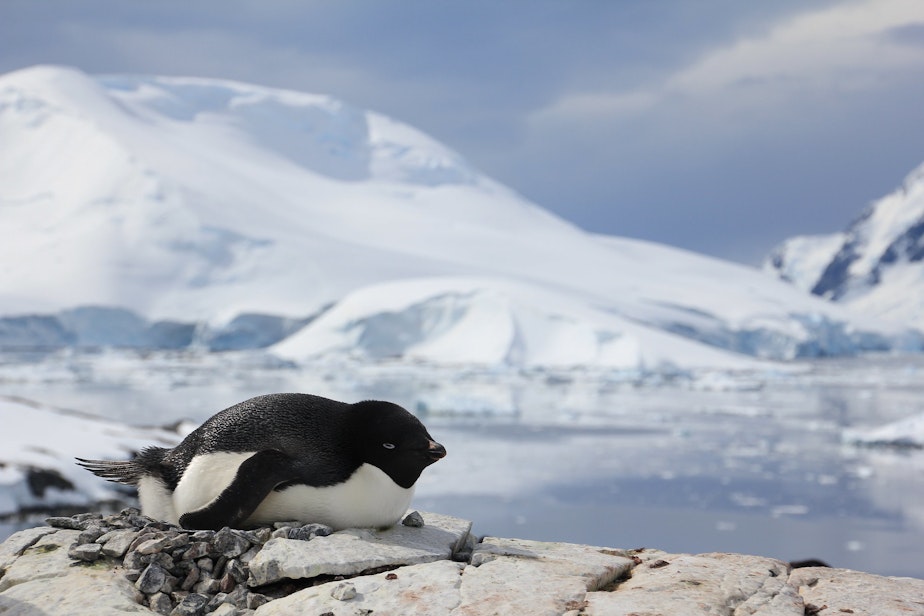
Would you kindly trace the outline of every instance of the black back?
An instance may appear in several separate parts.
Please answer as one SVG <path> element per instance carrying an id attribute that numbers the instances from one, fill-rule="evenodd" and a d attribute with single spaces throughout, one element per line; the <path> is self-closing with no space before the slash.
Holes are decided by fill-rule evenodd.
<path id="1" fill-rule="evenodd" d="M 362 463 L 370 463 L 380 468 L 402 487 L 411 487 L 425 467 L 438 459 L 431 454 L 432 439 L 419 420 L 400 406 L 387 402 L 371 401 L 349 404 L 307 394 L 284 393 L 259 396 L 242 402 L 217 413 L 192 432 L 174 449 L 149 448 L 139 454 L 137 461 L 162 478 L 169 488 L 174 489 L 191 460 L 197 455 L 219 452 L 249 452 L 271 450 L 282 452 L 294 461 L 293 483 L 305 483 L 315 486 L 326 486 L 344 482 Z"/>

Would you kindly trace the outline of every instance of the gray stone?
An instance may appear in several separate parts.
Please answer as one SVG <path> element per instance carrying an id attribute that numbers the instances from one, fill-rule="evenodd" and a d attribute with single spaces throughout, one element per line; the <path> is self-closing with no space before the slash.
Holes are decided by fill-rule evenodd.
<path id="1" fill-rule="evenodd" d="M 790 585 L 798 589 L 806 604 L 811 604 L 817 607 L 827 606 L 826 610 L 818 612 L 820 616 L 850 614 L 857 616 L 903 616 L 924 614 L 924 579 L 885 577 L 850 570 L 825 568 L 794 569 L 789 579 Z"/>
<path id="2" fill-rule="evenodd" d="M 228 593 L 220 592 L 211 598 L 207 607 L 207 611 L 214 610 L 219 606 L 224 603 L 229 603 L 228 599 Z"/>
<path id="3" fill-rule="evenodd" d="M 170 616 L 200 616 L 205 613 L 205 609 L 210 598 L 202 594 L 194 593 L 190 593 L 179 603 L 176 606 L 170 614 Z"/>
<path id="4" fill-rule="evenodd" d="M 216 533 L 211 543 L 215 553 L 220 554 L 227 558 L 233 558 L 239 556 L 250 549 L 251 545 L 246 536 L 237 531 L 227 528 L 223 528 Z"/>
<path id="5" fill-rule="evenodd" d="M 200 575 L 200 571 L 196 566 L 191 567 L 186 576 L 181 584 L 180 588 L 187 591 L 193 588 L 193 586 L 199 581 Z"/>
<path id="6" fill-rule="evenodd" d="M 357 593 L 356 589 L 353 583 L 349 582 L 340 582 L 333 587 L 330 591 L 330 596 L 334 599 L 340 601 L 347 601 L 356 597 Z"/>
<path id="7" fill-rule="evenodd" d="M 255 545 L 250 549 L 246 552 L 240 556 L 238 560 L 245 565 L 249 565 L 258 552 L 262 549 L 262 545 Z"/>
<path id="8" fill-rule="evenodd" d="M 420 513 L 416 511 L 411 511 L 402 521 L 403 526 L 416 527 L 420 527 L 424 526 L 424 521 Z"/>
<path id="9" fill-rule="evenodd" d="M 173 603 L 170 598 L 169 595 L 162 592 L 157 592 L 149 598 L 148 605 L 151 610 L 157 613 L 165 616 L 169 615 L 173 608 Z"/>
<path id="10" fill-rule="evenodd" d="M 188 548 L 182 553 L 182 558 L 186 560 L 192 560 L 206 557 L 210 552 L 210 546 L 208 542 L 202 541 L 197 541 L 190 544 Z"/>
<path id="11" fill-rule="evenodd" d="M 160 552 L 170 545 L 171 539 L 170 537 L 160 537 L 156 538 L 148 539 L 139 543 L 135 549 L 139 554 L 146 555 Z"/>
<path id="12" fill-rule="evenodd" d="M 465 565 L 446 560 L 436 562 L 407 566 L 389 572 L 353 578 L 348 582 L 355 588 L 355 597 L 345 602 L 332 597 L 332 591 L 344 582 L 331 582 L 306 589 L 273 601 L 257 609 L 256 616 L 300 616 L 330 613 L 338 615 L 372 614 L 418 616 L 447 616 L 460 605 L 460 589 Z M 511 614 L 532 614 L 527 604 Z"/>
<path id="13" fill-rule="evenodd" d="M 237 616 L 239 613 L 238 609 L 232 604 L 228 603 L 221 603 L 215 610 L 211 612 L 212 616 Z"/>
<path id="14" fill-rule="evenodd" d="M 256 609 L 270 602 L 269 597 L 259 593 L 250 592 L 246 595 L 245 606 L 246 609 Z"/>
<path id="15" fill-rule="evenodd" d="M 369 569 L 385 566 L 397 566 L 449 559 L 470 533 L 471 523 L 457 518 L 435 514 L 427 514 L 428 524 L 422 528 L 396 526 L 386 530 L 352 529 L 337 532 L 325 537 L 319 537 L 307 542 L 278 538 L 271 539 L 250 563 L 250 586 L 258 586 L 284 579 L 312 578 L 321 575 L 355 575 Z"/>
<path id="16" fill-rule="evenodd" d="M 81 531 L 86 529 L 89 524 L 89 520 L 81 520 L 70 517 L 49 517 L 45 519 L 45 523 L 49 526 L 62 529 L 77 530 Z"/>
<path id="17" fill-rule="evenodd" d="M 77 542 L 80 545 L 98 541 L 96 540 L 106 532 L 104 530 L 99 524 L 92 524 L 78 535 Z"/>
<path id="18" fill-rule="evenodd" d="M 98 539 L 98 542 L 105 537 L 105 541 L 103 544 L 102 553 L 107 556 L 118 558 L 123 558 L 130 545 L 137 537 L 137 532 L 132 530 L 116 530 Z"/>
<path id="19" fill-rule="evenodd" d="M 215 594 L 221 590 L 220 585 L 220 581 L 217 579 L 209 577 L 203 579 L 194 586 L 195 593 L 208 594 Z"/>
<path id="20" fill-rule="evenodd" d="M 153 563 L 146 567 L 138 579 L 135 583 L 135 587 L 142 592 L 146 594 L 152 594 L 161 590 L 167 578 L 167 573 L 159 564 Z"/>
<path id="21" fill-rule="evenodd" d="M 68 555 L 72 558 L 83 561 L 89 562 L 93 562 L 99 559 L 102 551 L 102 545 L 95 543 L 87 543 L 80 545 L 76 545 L 68 550 Z"/>
<path id="22" fill-rule="evenodd" d="M 247 572 L 242 564 L 236 558 L 228 561 L 225 568 L 226 575 L 230 575 L 238 583 L 246 581 L 247 576 Z"/>

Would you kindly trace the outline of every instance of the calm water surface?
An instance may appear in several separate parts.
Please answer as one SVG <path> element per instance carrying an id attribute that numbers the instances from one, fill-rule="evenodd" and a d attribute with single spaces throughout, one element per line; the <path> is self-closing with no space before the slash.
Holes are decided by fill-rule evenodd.
<path id="1" fill-rule="evenodd" d="M 668 379 L 580 372 L 520 373 L 399 366 L 318 365 L 302 368 L 279 364 L 262 355 L 156 355 L 143 358 L 130 354 L 107 353 L 85 356 L 5 357 L 0 360 L 0 395 L 15 395 L 137 424 L 166 424 L 185 417 L 199 422 L 219 410 L 253 395 L 278 391 L 304 391 L 351 401 L 378 397 L 401 403 L 421 416 L 435 438 L 446 446 L 450 456 L 427 470 L 418 485 L 415 507 L 473 519 L 476 534 L 568 541 L 623 548 L 650 547 L 673 552 L 735 551 L 790 559 L 820 558 L 834 565 L 884 574 L 924 577 L 924 452 L 861 449 L 843 442 L 844 429 L 873 427 L 924 412 L 924 358 L 895 358 L 818 362 L 792 374 L 779 371 L 734 376 L 714 375 Z"/>

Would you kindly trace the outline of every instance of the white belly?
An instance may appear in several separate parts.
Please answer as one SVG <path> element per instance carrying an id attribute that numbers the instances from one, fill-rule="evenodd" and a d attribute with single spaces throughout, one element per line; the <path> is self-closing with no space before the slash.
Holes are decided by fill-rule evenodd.
<path id="1" fill-rule="evenodd" d="M 271 492 L 248 519 L 245 525 L 263 525 L 278 521 L 295 521 L 324 523 L 337 529 L 353 527 L 385 527 L 395 524 L 409 507 L 415 488 L 402 488 L 377 467 L 365 463 L 344 483 L 333 486 L 317 488 L 301 485 L 294 485 L 284 490 Z M 171 497 L 159 482 L 152 479 L 149 486 L 143 482 L 139 486 L 139 494 L 144 514 L 176 524 L 181 515 L 205 507 L 221 494 L 232 482 L 240 465 L 254 454 L 217 452 L 194 458 L 181 479 Z"/>
<path id="2" fill-rule="evenodd" d="M 294 485 L 282 491 L 270 493 L 247 521 L 250 525 L 262 525 L 276 521 L 294 520 L 326 524 L 336 529 L 359 527 L 386 527 L 395 524 L 408 509 L 414 492 L 414 488 L 402 488 L 377 467 L 365 463 L 344 483 L 329 487 L 315 488 L 303 485 Z"/>

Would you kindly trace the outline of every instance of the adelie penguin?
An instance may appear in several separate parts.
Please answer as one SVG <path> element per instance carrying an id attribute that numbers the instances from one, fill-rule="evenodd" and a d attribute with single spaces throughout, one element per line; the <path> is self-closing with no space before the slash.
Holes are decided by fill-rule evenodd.
<path id="1" fill-rule="evenodd" d="M 446 449 L 434 440 L 418 419 L 398 405 L 381 401 L 366 401 L 349 404 L 307 394 L 271 394 L 246 400 L 214 415 L 172 449 L 149 446 L 129 461 L 78 460 L 79 464 L 100 477 L 137 487 L 143 514 L 195 530 L 264 525 L 277 521 L 293 520 L 322 523 L 338 529 L 353 527 L 387 527 L 396 523 L 409 507 L 417 480 L 424 469 L 446 455 Z"/>

